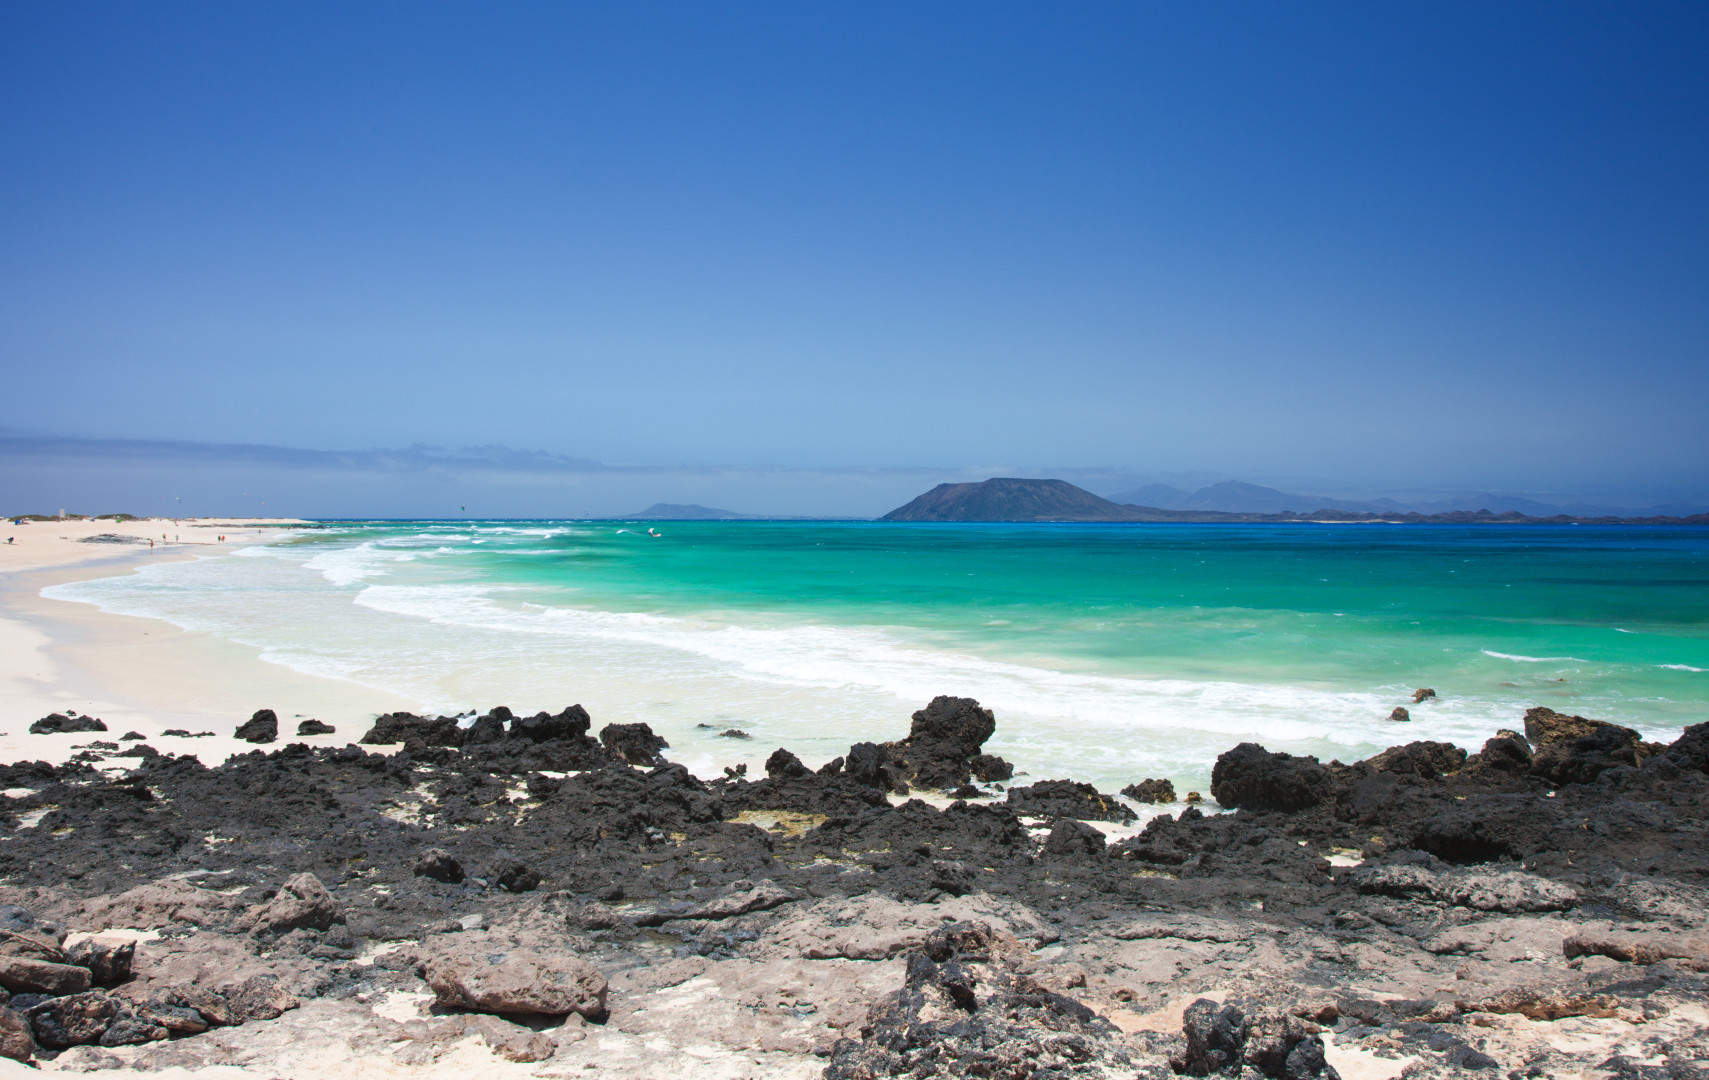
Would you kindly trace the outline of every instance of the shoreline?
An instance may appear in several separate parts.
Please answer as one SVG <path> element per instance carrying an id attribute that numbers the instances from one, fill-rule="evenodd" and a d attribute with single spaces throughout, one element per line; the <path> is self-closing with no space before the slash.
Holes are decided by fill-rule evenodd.
<path id="1" fill-rule="evenodd" d="M 466 729 L 445 718 L 384 716 L 360 748 L 269 747 L 206 771 L 157 752 L 64 767 L 0 766 L 0 895 L 51 968 L 91 963 L 78 942 L 127 949 L 121 975 L 82 995 L 59 989 L 0 1004 L 0 1029 L 35 1033 L 0 1053 L 33 1055 L 50 1070 L 189 1075 L 570 1076 L 860 1080 L 1005 1076 L 1011 1080 L 1167 1080 L 1179 1074 L 1361 1080 L 1478 1075 L 1603 1077 L 1615 1058 L 1663 1064 L 1690 1077 L 1709 1056 L 1709 911 L 1701 905 L 1709 763 L 1709 723 L 1665 747 L 1634 731 L 1537 708 L 1475 753 L 1416 742 L 1346 767 L 1240 745 L 1218 758 L 1216 797 L 1235 812 L 1161 817 L 1119 839 L 1096 826 L 1132 816 L 1087 784 L 997 784 L 1014 766 L 981 751 L 997 721 L 972 699 L 937 697 L 896 742 L 856 744 L 834 767 L 811 772 L 783 749 L 758 774 L 705 781 L 665 759 L 646 724 L 593 726 L 585 710 L 518 718 L 497 708 Z M 108 1011 L 79 1028 L 66 1019 L 97 1006 Z"/>
<path id="2" fill-rule="evenodd" d="M 65 520 L 7 527 L 18 543 L 0 546 L 0 760 L 65 762 L 83 744 L 136 730 L 174 754 L 192 754 L 209 767 L 254 748 L 231 734 L 263 702 L 289 720 L 315 718 L 338 727 L 337 733 L 300 738 L 313 746 L 341 746 L 355 739 L 378 713 L 420 704 L 351 683 L 311 675 L 259 659 L 261 650 L 207 634 L 189 632 L 163 620 L 105 612 L 91 605 L 45 598 L 40 590 L 56 584 L 131 573 L 150 563 L 191 559 L 206 548 L 259 541 L 303 522 L 289 519 L 143 520 L 120 523 Z M 30 724 L 51 713 L 71 711 L 100 718 L 108 725 L 108 733 L 27 734 Z M 185 538 L 156 545 L 85 543 L 80 538 L 105 533 L 144 538 L 165 533 Z M 166 730 L 213 731 L 213 737 L 187 738 L 162 735 Z M 228 536 L 223 545 L 211 537 Z"/>

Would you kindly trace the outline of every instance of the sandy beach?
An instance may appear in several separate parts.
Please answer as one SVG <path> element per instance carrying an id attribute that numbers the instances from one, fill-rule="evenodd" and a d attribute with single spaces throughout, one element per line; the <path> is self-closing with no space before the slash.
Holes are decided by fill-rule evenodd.
<path id="1" fill-rule="evenodd" d="M 63 582 L 131 573 L 152 561 L 193 559 L 206 550 L 275 538 L 306 522 L 289 519 L 145 519 L 121 522 L 72 519 L 13 524 L 8 518 L 0 546 L 0 752 L 6 761 L 43 760 L 60 764 L 94 738 L 114 739 L 131 730 L 142 733 L 168 753 L 193 753 L 209 766 L 254 748 L 231 737 L 234 728 L 260 707 L 275 708 L 288 735 L 300 719 L 317 718 L 338 728 L 334 734 L 293 738 L 314 745 L 341 745 L 356 740 L 376 713 L 417 705 L 337 680 L 321 679 L 259 660 L 258 650 L 204 634 L 188 633 L 164 621 L 105 613 L 90 605 L 45 599 L 40 590 Z M 28 734 L 29 724 L 51 713 L 72 710 L 104 720 L 108 734 Z M 215 732 L 213 736 L 186 738 L 161 734 L 172 729 Z M 95 536 L 123 536 L 128 542 L 90 541 Z"/>

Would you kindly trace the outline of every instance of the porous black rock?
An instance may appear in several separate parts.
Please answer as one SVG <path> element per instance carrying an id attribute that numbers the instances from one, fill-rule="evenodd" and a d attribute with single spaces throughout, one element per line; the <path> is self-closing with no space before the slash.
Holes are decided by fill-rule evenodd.
<path id="1" fill-rule="evenodd" d="M 443 849 L 431 848 L 423 852 L 415 862 L 412 871 L 414 875 L 453 884 L 463 881 L 465 875 L 460 862 Z"/>
<path id="2" fill-rule="evenodd" d="M 39 734 L 104 731 L 109 730 L 104 722 L 96 718 L 87 716 L 69 716 L 57 713 L 53 713 L 31 724 L 29 728 L 30 733 Z"/>
<path id="3" fill-rule="evenodd" d="M 1377 771 L 1416 776 L 1429 779 L 1458 771 L 1466 763 L 1467 755 L 1463 749 L 1446 742 L 1416 741 L 1402 746 L 1392 747 L 1368 759 L 1366 764 Z"/>
<path id="4" fill-rule="evenodd" d="M 668 742 L 653 732 L 650 725 L 643 722 L 627 724 L 608 724 L 599 733 L 600 742 L 610 753 L 631 765 L 646 767 L 657 767 L 666 763 L 659 751 L 670 747 Z"/>
<path id="5" fill-rule="evenodd" d="M 113 987 L 130 980 L 136 944 L 132 939 L 96 936 L 82 939 L 66 948 L 66 958 L 68 963 L 89 969 L 94 985 L 101 987 Z"/>
<path id="6" fill-rule="evenodd" d="M 1138 818 L 1135 811 L 1112 796 L 1101 793 L 1091 784 L 1067 780 L 1044 780 L 1029 786 L 1009 787 L 1007 794 L 1008 805 L 1017 814 L 1052 819 L 1066 818 L 1124 823 Z"/>
<path id="7" fill-rule="evenodd" d="M 310 736 L 336 733 L 335 726 L 326 724 L 316 719 L 308 719 L 299 722 L 296 732 L 298 736 Z"/>
<path id="8" fill-rule="evenodd" d="M 1335 789 L 1329 770 L 1312 757 L 1270 752 L 1257 743 L 1242 743 L 1218 757 L 1213 769 L 1211 790 L 1213 798 L 1224 807 L 1294 811 L 1310 808 L 1333 798 Z"/>
<path id="9" fill-rule="evenodd" d="M 982 755 L 982 745 L 995 731 L 994 714 L 973 699 L 941 695 L 913 714 L 909 737 L 887 745 L 891 765 L 903 783 L 917 787 L 949 789 L 968 783 L 972 776 L 972 759 Z M 995 762 L 985 762 L 987 772 L 998 771 Z"/>
<path id="10" fill-rule="evenodd" d="M 489 859 L 485 869 L 485 877 L 495 885 L 512 893 L 528 892 L 537 888 L 543 880 L 542 875 L 506 852 L 499 852 Z"/>
<path id="11" fill-rule="evenodd" d="M 1136 801 L 1151 804 L 1163 804 L 1176 802 L 1176 793 L 1171 780 L 1148 778 L 1137 784 L 1131 784 L 1121 789 L 1121 794 Z"/>
<path id="12" fill-rule="evenodd" d="M 786 749 L 780 748 L 770 755 L 765 763 L 765 769 L 768 777 L 772 779 L 785 779 L 806 776 L 811 773 L 797 756 Z"/>
<path id="13" fill-rule="evenodd" d="M 276 741 L 278 733 L 278 722 L 276 714 L 273 709 L 260 709 L 255 712 L 249 720 L 238 726 L 234 732 L 234 738 L 257 744 L 270 743 Z"/>
<path id="14" fill-rule="evenodd" d="M 510 733 L 513 737 L 524 737 L 535 743 L 561 739 L 578 739 L 586 737 L 591 725 L 591 719 L 586 709 L 579 704 L 575 704 L 554 715 L 541 711 L 532 716 L 516 718 L 511 724 Z"/>

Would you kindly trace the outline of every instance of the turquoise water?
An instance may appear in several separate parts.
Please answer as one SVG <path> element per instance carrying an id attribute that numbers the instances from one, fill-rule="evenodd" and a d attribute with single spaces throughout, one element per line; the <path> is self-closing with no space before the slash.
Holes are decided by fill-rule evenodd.
<path id="1" fill-rule="evenodd" d="M 1534 703 L 1633 725 L 1657 735 L 1709 718 L 1709 532 L 1691 529 L 1587 527 L 920 525 L 848 523 L 341 523 L 239 551 L 51 589 L 49 595 L 167 620 L 258 646 L 268 660 L 386 690 L 435 709 L 588 705 L 598 721 L 646 719 L 670 738 L 678 758 L 705 774 L 785 744 L 810 760 L 832 757 L 855 739 L 899 736 L 910 712 L 938 692 L 975 696 L 998 712 L 995 748 L 1033 776 L 1072 775 L 1114 786 L 1154 774 L 1202 787 L 1215 754 L 1242 738 L 1348 761 L 1400 740 L 1443 737 L 1472 748 Z M 753 743 L 716 739 L 700 724 L 749 730 Z M 1413 707 L 1410 691 L 1433 686 L 1440 699 Z M 1413 710 L 1409 725 L 1386 719 L 1397 704 Z"/>

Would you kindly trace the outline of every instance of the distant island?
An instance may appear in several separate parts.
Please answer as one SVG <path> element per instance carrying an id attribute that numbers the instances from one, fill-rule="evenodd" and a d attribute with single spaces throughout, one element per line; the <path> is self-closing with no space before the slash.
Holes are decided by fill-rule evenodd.
<path id="1" fill-rule="evenodd" d="M 1485 509 L 1430 513 L 1384 513 L 1323 507 L 1307 513 L 1284 511 L 1276 513 L 1176 510 L 1122 503 L 1102 498 L 1065 481 L 1053 479 L 992 478 L 982 482 L 942 484 L 878 519 L 893 522 L 1178 522 L 1197 523 L 1378 522 L 1448 524 L 1674 524 L 1709 525 L 1709 513 L 1636 517 L 1555 515 L 1535 516 L 1512 511 L 1497 514 Z"/>
<path id="2" fill-rule="evenodd" d="M 655 503 L 643 511 L 628 516 L 623 520 L 664 520 L 685 521 L 708 520 L 762 520 L 762 515 L 746 514 L 694 504 Z"/>

